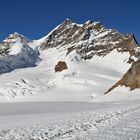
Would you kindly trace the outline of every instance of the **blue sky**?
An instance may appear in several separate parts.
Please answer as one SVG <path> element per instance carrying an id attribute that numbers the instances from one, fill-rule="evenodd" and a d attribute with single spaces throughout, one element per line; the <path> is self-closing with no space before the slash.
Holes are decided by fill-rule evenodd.
<path id="1" fill-rule="evenodd" d="M 90 19 L 96 21 L 100 21 L 107 27 L 116 29 L 122 33 L 132 33 L 136 35 L 138 42 L 140 42 L 140 0 L 0 0 L 0 41 L 6 37 L 11 33 L 16 32 L 22 33 L 31 39 L 36 39 L 40 38 L 44 36 L 49 32 L 56 26 L 62 22 L 67 18 L 71 18 L 74 22 L 78 23 L 82 23 Z"/>

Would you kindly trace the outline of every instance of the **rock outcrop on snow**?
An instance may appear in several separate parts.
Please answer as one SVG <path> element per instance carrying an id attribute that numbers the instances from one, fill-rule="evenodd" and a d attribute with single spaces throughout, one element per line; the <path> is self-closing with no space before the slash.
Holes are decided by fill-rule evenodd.
<path id="1" fill-rule="evenodd" d="M 128 89 L 133 90 L 137 88 L 140 88 L 140 60 L 136 61 L 136 62 L 132 64 L 131 68 L 125 73 L 127 74 L 124 74 L 124 75 L 121 80 L 120 80 L 108 90 L 105 94 L 109 93 L 111 91 L 116 88 L 120 86 L 124 86 L 130 88 Z"/>
<path id="2" fill-rule="evenodd" d="M 56 64 L 55 68 L 55 72 L 60 72 L 66 69 L 68 69 L 67 65 L 65 61 L 60 61 Z"/>

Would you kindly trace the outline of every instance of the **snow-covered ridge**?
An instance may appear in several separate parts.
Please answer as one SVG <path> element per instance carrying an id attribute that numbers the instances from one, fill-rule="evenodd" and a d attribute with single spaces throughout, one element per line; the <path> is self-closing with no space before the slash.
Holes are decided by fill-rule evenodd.
<path id="1" fill-rule="evenodd" d="M 76 50 L 78 54 L 80 54 L 82 58 L 87 59 L 91 59 L 95 54 L 99 56 L 104 56 L 111 52 L 112 50 L 117 49 L 117 50 L 122 52 L 123 53 L 125 51 L 130 52 L 130 59 L 133 59 L 133 56 L 138 57 L 137 52 L 138 54 L 139 50 L 138 48 L 140 48 L 134 36 L 129 34 L 126 35 L 122 34 L 115 30 L 106 28 L 101 22 L 92 21 L 90 20 L 86 22 L 83 24 L 79 24 L 73 23 L 70 19 L 66 19 L 64 22 L 59 25 L 53 30 L 44 38 L 42 43 L 40 43 L 40 48 L 44 50 L 44 49 L 51 48 L 55 47 L 62 48 L 62 47 L 68 49 L 69 54 L 72 50 Z"/>

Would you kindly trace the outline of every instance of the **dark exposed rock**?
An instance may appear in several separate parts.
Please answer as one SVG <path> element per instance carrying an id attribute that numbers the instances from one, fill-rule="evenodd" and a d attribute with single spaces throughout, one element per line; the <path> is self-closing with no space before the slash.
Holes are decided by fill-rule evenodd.
<path id="1" fill-rule="evenodd" d="M 140 60 L 136 61 L 138 62 L 133 63 L 131 67 L 122 78 L 121 80 L 120 80 L 108 90 L 105 94 L 109 93 L 111 91 L 119 86 L 124 86 L 130 88 L 130 90 L 133 90 L 137 88 L 140 88 Z"/>
<path id="2" fill-rule="evenodd" d="M 74 50 L 76 49 L 72 46 L 73 47 L 68 48 L 67 51 L 66 56 Z"/>
<path id="3" fill-rule="evenodd" d="M 55 72 L 60 72 L 66 69 L 68 69 L 67 65 L 65 61 L 60 61 L 56 64 L 55 68 Z"/>

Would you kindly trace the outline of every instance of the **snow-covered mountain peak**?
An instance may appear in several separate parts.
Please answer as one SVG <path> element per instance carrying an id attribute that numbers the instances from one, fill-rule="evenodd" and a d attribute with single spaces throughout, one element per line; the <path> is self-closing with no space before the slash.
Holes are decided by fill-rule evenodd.
<path id="1" fill-rule="evenodd" d="M 35 66 L 38 61 L 39 60 L 40 60 L 39 56 L 39 52 L 36 50 L 35 50 L 28 45 L 31 41 L 23 35 L 16 32 L 14 33 L 9 35 L 0 45 L 0 74 L 2 73 L 9 72 L 13 70 L 18 68 L 29 67 Z"/>
<path id="2" fill-rule="evenodd" d="M 31 68 L 14 71 L 12 72 L 19 77 L 12 84 L 8 86 L 10 88 L 3 89 L 6 85 L 2 86 L 0 92 L 3 95 L 7 94 L 9 98 L 9 93 L 13 97 L 17 96 L 17 93 L 15 96 L 15 91 L 19 88 L 18 94 L 21 95 L 31 93 L 47 93 L 51 89 L 56 89 L 56 92 L 59 94 L 57 90 L 62 89 L 67 92 L 68 91 L 70 92 L 69 96 L 65 95 L 62 90 L 62 96 L 58 98 L 64 97 L 71 99 L 75 97 L 77 99 L 81 97 L 79 93 L 78 97 L 76 92 L 81 93 L 82 91 L 83 97 L 82 101 L 86 99 L 87 100 L 91 98 L 90 96 L 94 97 L 98 96 L 97 93 L 102 94 L 106 92 L 111 86 L 116 81 L 130 68 L 131 64 L 139 59 L 140 55 L 139 46 L 134 36 L 129 34 L 122 34 L 115 30 L 106 28 L 101 22 L 92 21 L 90 20 L 82 24 L 73 23 L 70 19 L 66 19 L 49 33 L 48 35 L 38 40 L 31 41 L 24 36 L 18 33 L 14 33 L 9 35 L 0 45 L 0 73 L 4 73 L 9 72 L 15 69 L 21 68 L 25 68 L 29 67 Z M 11 73 L 9 77 L 13 79 Z M 21 80 L 24 76 L 25 80 Z M 13 86 L 15 88 L 13 91 Z"/>
<path id="3" fill-rule="evenodd" d="M 68 25 L 72 24 L 72 20 L 68 18 L 66 19 L 65 20 L 62 24 Z"/>
<path id="4" fill-rule="evenodd" d="M 95 26 L 97 25 L 95 24 L 99 24 L 101 25 L 103 24 L 99 21 L 87 20 L 89 21 L 86 21 L 83 25 L 83 26 L 85 25 L 92 26 L 90 25 Z"/>
<path id="5" fill-rule="evenodd" d="M 3 42 L 3 44 L 6 43 L 4 44 L 8 43 L 6 44 L 10 43 L 11 43 L 11 44 L 16 42 L 17 41 L 21 40 L 21 42 L 25 44 L 31 41 L 31 40 L 28 39 L 28 38 L 21 34 L 16 32 L 14 32 L 14 33 L 9 35 Z"/>
<path id="6" fill-rule="evenodd" d="M 92 24 L 93 22 L 93 20 L 89 20 L 84 23 L 86 24 Z"/>
<path id="7" fill-rule="evenodd" d="M 122 34 L 115 30 L 106 28 L 101 22 L 98 22 L 90 20 L 80 25 L 72 22 L 70 19 L 66 19 L 63 23 L 59 25 L 52 31 L 47 35 L 45 39 L 41 40 L 44 42 L 40 42 L 40 48 L 44 50 L 44 49 L 53 48 L 66 48 L 68 53 L 67 54 L 74 50 L 79 54 L 80 54 L 82 58 L 87 59 L 91 59 L 94 55 L 103 56 L 107 55 L 109 53 L 115 49 L 119 52 L 124 52 L 124 50 L 128 52 L 130 52 L 130 58 L 132 58 L 131 56 L 133 55 L 138 58 L 137 51 L 139 47 L 139 46 L 135 39 L 136 38 L 132 35 L 127 34 L 129 35 Z"/>
<path id="8" fill-rule="evenodd" d="M 17 54 L 21 49 L 24 45 L 28 45 L 29 42 L 33 42 L 32 41 L 28 39 L 28 38 L 23 35 L 16 32 L 12 34 L 11 34 L 0 43 L 0 55 L 3 56 L 8 54 Z M 14 53 L 13 52 L 14 49 Z"/>

